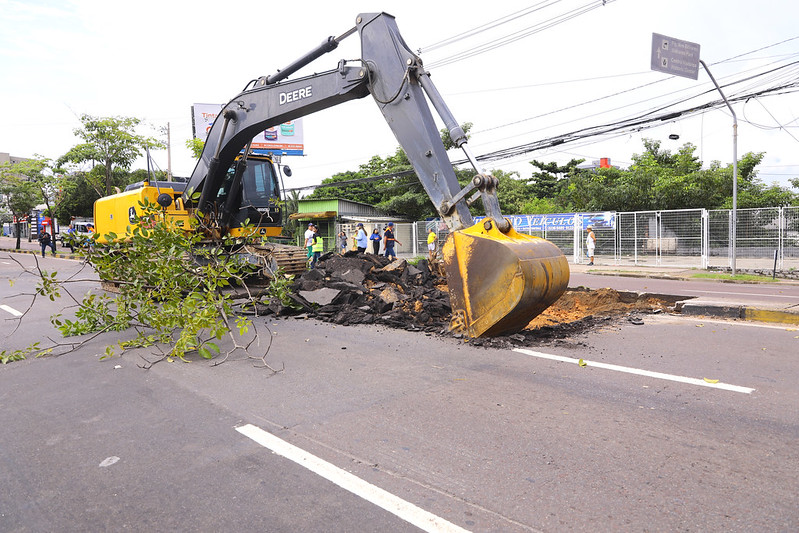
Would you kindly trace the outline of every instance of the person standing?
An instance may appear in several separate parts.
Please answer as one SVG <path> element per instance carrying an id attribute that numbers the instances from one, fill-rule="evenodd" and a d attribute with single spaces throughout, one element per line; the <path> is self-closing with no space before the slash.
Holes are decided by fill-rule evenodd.
<path id="1" fill-rule="evenodd" d="M 427 241 L 427 245 L 429 253 L 429 262 L 433 262 L 436 256 L 436 246 L 437 236 L 433 228 L 431 228 L 428 234 Z"/>
<path id="2" fill-rule="evenodd" d="M 355 239 L 358 253 L 365 253 L 368 243 L 368 237 L 365 231 L 364 227 L 362 223 L 357 223 L 357 230 Z"/>
<path id="3" fill-rule="evenodd" d="M 315 268 L 319 260 L 324 249 L 323 237 L 319 233 L 317 228 L 315 228 L 315 232 L 312 241 L 313 239 L 312 249 L 313 253 L 311 263 L 311 269 Z"/>
<path id="4" fill-rule="evenodd" d="M 313 252 L 314 236 L 315 234 L 314 229 L 315 227 L 313 223 L 309 223 L 307 229 L 304 234 L 304 238 L 305 240 L 304 245 L 307 250 L 307 257 L 306 261 L 309 262 L 312 260 Z"/>
<path id="5" fill-rule="evenodd" d="M 41 245 L 42 257 L 46 257 L 46 251 L 47 247 L 51 247 L 53 256 L 56 255 L 54 243 L 48 231 L 44 231 L 38 239 Z"/>
<path id="6" fill-rule="evenodd" d="M 594 265 L 594 255 L 596 243 L 596 237 L 593 231 L 593 228 L 590 224 L 587 228 L 586 244 L 587 254 L 589 258 L 589 261 L 588 265 Z"/>
<path id="7" fill-rule="evenodd" d="M 392 257 L 396 260 L 396 254 L 394 249 L 395 243 L 401 245 L 403 244 L 395 238 L 394 229 L 394 222 L 389 222 L 383 236 L 385 249 L 384 257 Z"/>
<path id="8" fill-rule="evenodd" d="M 340 252 L 342 255 L 346 252 L 347 246 L 347 237 L 346 233 L 343 229 L 339 232 L 338 237 L 338 239 Z"/>
<path id="9" fill-rule="evenodd" d="M 372 243 L 373 253 L 378 256 L 379 253 L 381 236 L 378 228 L 375 228 L 370 236 L 370 239 Z"/>

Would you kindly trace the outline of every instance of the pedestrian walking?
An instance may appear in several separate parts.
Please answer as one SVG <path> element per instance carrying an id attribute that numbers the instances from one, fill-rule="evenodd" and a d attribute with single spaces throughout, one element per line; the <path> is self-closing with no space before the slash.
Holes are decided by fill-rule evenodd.
<path id="1" fill-rule="evenodd" d="M 307 228 L 304 234 L 304 245 L 307 251 L 307 257 L 306 262 L 311 263 L 313 255 L 313 250 L 314 238 L 315 232 L 314 231 L 315 227 L 313 223 L 309 223 Z"/>
<path id="2" fill-rule="evenodd" d="M 338 239 L 340 252 L 342 255 L 346 252 L 347 248 L 348 241 L 346 232 L 342 229 L 339 233 L 338 235 Z"/>
<path id="3" fill-rule="evenodd" d="M 384 253 L 385 257 L 391 257 L 396 259 L 396 253 L 394 247 L 395 243 L 401 245 L 403 244 L 395 238 L 394 229 L 394 222 L 389 222 L 384 232 L 383 237 L 385 249 Z"/>
<path id="4" fill-rule="evenodd" d="M 42 257 L 46 257 L 46 251 L 47 247 L 50 247 L 52 251 L 52 255 L 54 256 L 56 255 L 55 244 L 50 235 L 48 231 L 44 231 L 38 240 L 39 240 L 41 247 Z"/>

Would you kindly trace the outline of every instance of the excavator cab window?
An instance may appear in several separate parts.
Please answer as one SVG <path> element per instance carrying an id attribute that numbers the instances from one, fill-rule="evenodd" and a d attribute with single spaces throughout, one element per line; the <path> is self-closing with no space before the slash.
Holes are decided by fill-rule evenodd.
<path id="1" fill-rule="evenodd" d="M 244 203 L 256 207 L 264 207 L 269 205 L 271 200 L 276 200 L 279 196 L 279 190 L 274 168 L 270 160 L 264 159 L 254 159 L 250 158 L 243 178 Z"/>
<path id="2" fill-rule="evenodd" d="M 262 159 L 248 158 L 247 167 L 242 177 L 244 195 L 242 203 L 254 207 L 267 207 L 270 203 L 270 199 L 279 200 L 279 188 L 273 165 L 268 159 Z M 234 162 L 228 170 L 223 183 L 218 192 L 217 201 L 223 203 L 227 197 L 232 184 L 236 166 Z"/>

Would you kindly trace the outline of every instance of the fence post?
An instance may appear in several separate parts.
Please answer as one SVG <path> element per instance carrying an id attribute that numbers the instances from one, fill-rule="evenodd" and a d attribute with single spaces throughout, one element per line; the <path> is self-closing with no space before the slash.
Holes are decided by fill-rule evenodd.
<path id="1" fill-rule="evenodd" d="M 701 235 L 700 239 L 701 261 L 701 268 L 705 270 L 709 267 L 709 214 L 707 209 L 701 209 Z"/>
<path id="2" fill-rule="evenodd" d="M 782 270 L 784 267 L 783 263 L 784 253 L 784 244 L 787 227 L 785 216 L 784 209 L 781 205 L 778 209 L 778 238 L 779 268 Z"/>
<path id="3" fill-rule="evenodd" d="M 581 230 L 581 219 L 579 214 L 574 214 L 573 233 L 573 249 L 574 247 L 573 260 L 574 264 L 580 264 L 582 255 Z"/>
<path id="4" fill-rule="evenodd" d="M 656 265 L 661 266 L 662 237 L 662 225 L 661 212 L 656 210 L 656 251 L 655 255 L 656 259 Z"/>
<path id="5" fill-rule="evenodd" d="M 732 269 L 732 263 L 733 251 L 732 251 L 734 244 L 735 236 L 734 234 L 735 230 L 733 222 L 733 214 L 732 210 L 728 210 L 728 267 Z"/>

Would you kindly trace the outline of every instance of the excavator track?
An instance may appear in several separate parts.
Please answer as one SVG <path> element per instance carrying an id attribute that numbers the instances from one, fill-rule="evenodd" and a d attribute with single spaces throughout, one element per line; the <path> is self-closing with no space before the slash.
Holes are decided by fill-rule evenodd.
<path id="1" fill-rule="evenodd" d="M 307 250 L 301 247 L 277 243 L 265 243 L 254 245 L 247 245 L 238 253 L 245 253 L 254 257 L 262 267 L 260 273 L 265 280 L 273 279 L 275 272 L 281 268 L 286 275 L 296 275 L 304 272 L 307 268 Z"/>

